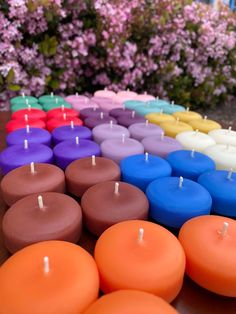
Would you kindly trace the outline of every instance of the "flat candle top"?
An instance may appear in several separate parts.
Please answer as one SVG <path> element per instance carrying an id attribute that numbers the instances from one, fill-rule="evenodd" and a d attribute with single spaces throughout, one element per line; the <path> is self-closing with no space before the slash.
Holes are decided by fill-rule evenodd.
<path id="1" fill-rule="evenodd" d="M 210 156 L 213 155 L 218 157 L 216 158 L 223 158 L 226 156 L 227 156 L 236 162 L 235 153 L 236 155 L 236 147 L 231 145 L 217 144 L 212 146 L 211 146 L 205 149 L 207 150 L 203 151 Z"/>
<path id="2" fill-rule="evenodd" d="M 142 149 L 143 147 L 141 143 L 136 140 L 129 138 L 125 138 L 124 142 L 122 139 L 108 139 L 103 141 L 101 145 L 101 147 L 107 148 L 105 149 L 108 150 L 110 148 L 112 152 L 121 151 L 122 149 L 133 151 L 131 150 L 135 147 Z"/>
<path id="3" fill-rule="evenodd" d="M 192 111 L 184 111 L 182 112 L 177 112 L 173 113 L 173 115 L 175 118 L 179 118 L 180 120 L 180 121 L 188 123 L 190 121 L 194 119 L 202 119 L 202 117 L 199 113 Z"/>
<path id="4" fill-rule="evenodd" d="M 154 149 L 155 146 L 153 145 L 161 146 L 170 147 L 177 147 L 177 149 L 181 149 L 182 147 L 182 146 L 176 139 L 166 136 L 162 137 L 161 135 L 157 135 L 153 136 L 147 137 L 142 140 L 142 144 L 146 147 L 146 145 L 152 145 Z"/>

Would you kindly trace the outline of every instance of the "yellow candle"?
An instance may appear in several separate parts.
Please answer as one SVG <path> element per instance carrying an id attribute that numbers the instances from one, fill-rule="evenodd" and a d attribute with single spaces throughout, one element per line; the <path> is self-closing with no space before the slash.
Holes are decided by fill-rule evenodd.
<path id="1" fill-rule="evenodd" d="M 193 120 L 189 122 L 189 126 L 190 124 L 194 130 L 199 130 L 200 132 L 207 133 L 215 129 L 221 129 L 221 125 L 215 121 L 207 119 L 207 116 L 205 116 L 204 119 L 199 119 Z"/>
<path id="2" fill-rule="evenodd" d="M 162 113 L 150 113 L 152 114 L 147 114 L 145 117 L 149 122 L 155 124 L 159 125 L 163 122 L 171 121 L 175 121 L 175 117 L 171 115 Z"/>
<path id="3" fill-rule="evenodd" d="M 178 119 L 175 121 L 169 121 L 161 123 L 160 126 L 164 131 L 165 133 L 165 135 L 175 138 L 179 133 L 186 131 L 192 131 L 193 129 L 189 124 L 182 122 L 178 121 L 180 120 Z"/>
<path id="4" fill-rule="evenodd" d="M 178 117 L 180 121 L 183 122 L 187 123 L 191 121 L 196 119 L 197 120 L 202 119 L 202 116 L 198 113 L 193 111 L 189 111 L 189 108 L 186 109 L 188 110 L 181 112 L 177 112 L 173 113 L 173 116 L 177 119 Z"/>

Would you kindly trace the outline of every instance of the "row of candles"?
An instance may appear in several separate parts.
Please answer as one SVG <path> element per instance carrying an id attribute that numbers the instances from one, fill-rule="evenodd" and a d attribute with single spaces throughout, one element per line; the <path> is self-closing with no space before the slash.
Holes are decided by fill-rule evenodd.
<path id="1" fill-rule="evenodd" d="M 129 308 L 129 312 L 142 313 L 143 308 L 150 313 L 178 313 L 166 302 L 171 302 L 177 295 L 182 287 L 184 271 L 199 284 L 209 290 L 227 296 L 236 296 L 235 259 L 233 248 L 236 236 L 234 219 L 210 215 L 210 211 L 231 217 L 235 217 L 235 175 L 232 168 L 227 165 L 224 170 L 215 170 L 214 160 L 193 147 L 186 147 L 183 143 L 201 146 L 199 135 L 209 140 L 208 147 L 215 146 L 215 137 L 193 130 L 177 134 L 188 137 L 184 142 L 163 135 L 164 128 L 150 118 L 166 117 L 164 112 L 149 113 L 152 117 L 139 116 L 134 108 L 125 108 L 119 103 L 124 100 L 126 105 L 137 103 L 156 101 L 151 95 L 137 95 L 128 91 L 118 95 L 108 91 L 98 91 L 92 101 L 78 95 L 68 97 L 74 108 L 66 108 L 64 99 L 53 95 L 43 96 L 39 102 L 49 108 L 53 97 L 53 106 L 60 105 L 35 120 L 41 120 L 49 126 L 51 132 L 30 126 L 31 113 L 43 114 L 40 109 L 34 109 L 35 99 L 19 97 L 19 103 L 28 106 L 13 113 L 12 120 L 25 120 L 23 127 L 10 132 L 7 137 L 8 148 L 2 152 L 1 159 L 5 175 L 1 183 L 1 188 L 4 200 L 10 207 L 3 218 L 3 231 L 6 246 L 13 255 L 0 269 L 0 296 L 0 308 L 7 314 L 19 312 L 30 313 L 47 313 L 48 308 L 54 313 L 112 313 L 120 307 L 120 311 Z M 80 247 L 73 244 L 79 240 L 82 228 L 82 217 L 86 228 L 99 237 L 96 245 L 94 259 Z M 149 215 L 157 223 L 180 229 L 179 240 L 166 229 L 155 223 L 146 221 Z M 123 115 L 129 119 L 143 119 L 135 123 L 120 125 L 119 119 Z M 99 100 L 110 109 L 109 113 L 98 105 L 94 106 L 95 100 Z M 87 119 L 97 119 L 100 123 L 84 126 Z M 159 153 L 148 151 L 147 140 L 151 141 L 150 149 L 159 148 Z M 99 287 L 107 295 L 97 300 Z M 227 140 L 229 132 L 234 142 L 234 131 L 225 129 Z M 226 151 L 232 148 L 232 143 L 227 143 Z M 181 123 L 181 118 L 175 119 L 174 124 Z M 47 160 L 37 159 L 45 156 L 48 151 Z M 62 194 L 66 191 L 76 198 Z M 11 106 L 17 106 L 14 98 Z M 126 99 L 132 94 L 135 99 Z M 81 197 L 81 206 L 76 200 Z M 191 111 L 180 111 L 185 115 Z M 39 306 L 39 310 L 35 312 L 35 305 Z M 9 280 L 15 283 L 9 287 Z M 55 159 L 57 166 L 51 164 Z M 16 156 L 12 162 L 12 153 Z M 172 107 L 177 105 L 163 104 Z M 78 125 L 74 119 L 80 120 Z M 48 124 L 51 119 L 55 123 Z M 115 98 L 110 100 L 108 95 Z"/>

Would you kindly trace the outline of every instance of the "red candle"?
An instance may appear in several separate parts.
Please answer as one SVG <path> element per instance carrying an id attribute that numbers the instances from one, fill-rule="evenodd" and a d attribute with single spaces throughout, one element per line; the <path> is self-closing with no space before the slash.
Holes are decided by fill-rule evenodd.
<path id="1" fill-rule="evenodd" d="M 19 110 L 17 111 L 12 113 L 11 119 L 21 119 L 25 120 L 25 115 L 28 115 L 28 118 L 33 120 L 33 119 L 37 120 L 41 120 L 46 121 L 47 115 L 43 110 L 32 108 L 27 108 L 29 109 L 25 109 Z"/>
<path id="2" fill-rule="evenodd" d="M 71 125 L 72 122 L 74 126 L 75 125 L 83 125 L 83 121 L 76 117 L 67 117 L 66 113 L 64 113 L 62 117 L 58 118 L 53 118 L 47 121 L 47 130 L 51 132 L 56 128 L 62 126 Z"/>
<path id="3" fill-rule="evenodd" d="M 18 119 L 10 120 L 6 125 L 6 129 L 7 133 L 9 133 L 17 129 L 24 128 L 26 128 L 28 124 L 28 126 L 34 128 L 45 128 L 45 122 L 41 120 L 31 119 L 29 118 L 27 114 L 26 114 L 24 118 L 25 119 Z"/>
<path id="4" fill-rule="evenodd" d="M 67 118 L 74 118 L 79 116 L 79 112 L 75 110 L 70 108 L 65 108 L 62 104 L 61 108 L 52 109 L 47 112 L 47 119 L 49 120 L 54 118 L 59 119 L 63 118 L 63 115 L 66 114 Z"/>

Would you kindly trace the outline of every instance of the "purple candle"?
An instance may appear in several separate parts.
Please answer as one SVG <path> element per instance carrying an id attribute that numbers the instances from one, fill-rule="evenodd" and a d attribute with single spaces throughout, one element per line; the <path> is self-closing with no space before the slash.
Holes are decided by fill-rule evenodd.
<path id="1" fill-rule="evenodd" d="M 49 147 L 42 144 L 34 144 L 36 143 L 29 144 L 27 140 L 24 140 L 24 144 L 12 145 L 3 150 L 0 156 L 0 163 L 2 172 L 4 175 L 10 171 L 23 165 L 30 164 L 31 162 L 40 163 L 53 163 L 53 152 Z"/>
<path id="2" fill-rule="evenodd" d="M 126 137 L 130 137 L 130 134 L 127 128 L 124 127 L 116 124 L 112 124 L 114 123 L 112 122 L 108 124 L 102 124 L 95 127 L 92 131 L 94 141 L 98 143 L 99 144 L 103 142 L 104 140 L 109 139 L 114 139 L 116 138 L 121 139 L 123 134 Z"/>
<path id="3" fill-rule="evenodd" d="M 147 137 L 158 135 L 160 136 L 163 132 L 163 130 L 158 126 L 154 124 L 149 123 L 147 119 L 145 123 L 140 123 L 132 124 L 129 128 L 129 130 L 131 137 L 135 139 L 140 141 Z"/>
<path id="4" fill-rule="evenodd" d="M 142 154 L 144 153 L 144 149 L 143 145 L 139 142 L 133 139 L 127 138 L 124 137 L 126 136 L 122 136 L 122 138 L 118 139 L 110 139 L 106 140 L 101 143 L 101 150 L 102 156 L 106 157 L 114 161 L 119 164 L 121 160 L 129 156 L 138 154 Z"/>
<path id="5" fill-rule="evenodd" d="M 81 126 L 74 126 L 72 122 L 70 126 L 62 126 L 54 129 L 52 133 L 52 137 L 54 145 L 56 145 L 61 142 L 64 141 L 68 140 L 73 139 L 77 136 L 81 139 L 91 139 L 92 137 L 92 133 L 87 127 Z"/>
<path id="6" fill-rule="evenodd" d="M 108 114 L 104 112 L 101 108 L 94 107 L 92 108 L 86 108 L 81 110 L 80 113 L 80 118 L 84 120 L 89 117 L 99 117 L 103 111 L 104 115 L 104 116 L 108 116 Z"/>
<path id="7" fill-rule="evenodd" d="M 163 158 L 166 158 L 168 154 L 174 151 L 183 149 L 183 147 L 178 141 L 173 138 L 165 136 L 164 137 L 164 132 L 160 135 L 143 138 L 142 143 L 146 152 L 151 153 L 149 154 L 157 155 Z"/>
<path id="8" fill-rule="evenodd" d="M 51 135 L 47 130 L 39 128 L 32 128 L 28 126 L 26 128 L 18 129 L 8 134 L 6 138 L 6 142 L 8 146 L 14 145 L 21 144 L 23 143 L 25 139 L 28 140 L 29 145 L 30 144 L 34 143 L 43 144 L 47 146 L 51 146 Z"/>
<path id="9" fill-rule="evenodd" d="M 132 114 L 132 110 L 131 109 L 127 109 L 124 107 L 122 108 L 116 108 L 109 111 L 109 115 L 115 118 L 117 118 L 121 116 L 130 116 Z"/>
<path id="10" fill-rule="evenodd" d="M 64 169 L 73 161 L 84 157 L 88 157 L 93 155 L 96 156 L 100 156 L 100 148 L 98 144 L 92 141 L 84 139 L 79 139 L 79 137 L 76 137 L 75 139 L 64 141 L 56 145 L 53 150 L 56 164 L 62 169 Z"/>
<path id="11" fill-rule="evenodd" d="M 145 118 L 141 116 L 136 114 L 135 111 L 131 111 L 133 112 L 130 115 L 126 116 L 121 116 L 117 118 L 117 120 L 118 124 L 119 124 L 128 128 L 130 126 L 133 124 L 138 123 L 145 123 L 146 121 L 146 119 Z"/>
<path id="12" fill-rule="evenodd" d="M 89 117 L 84 120 L 84 125 L 91 129 L 92 129 L 98 125 L 106 123 L 110 123 L 112 120 L 113 124 L 117 124 L 117 122 L 114 118 L 104 114 L 102 111 L 98 117 Z"/>

